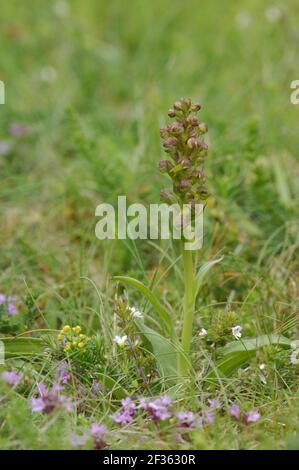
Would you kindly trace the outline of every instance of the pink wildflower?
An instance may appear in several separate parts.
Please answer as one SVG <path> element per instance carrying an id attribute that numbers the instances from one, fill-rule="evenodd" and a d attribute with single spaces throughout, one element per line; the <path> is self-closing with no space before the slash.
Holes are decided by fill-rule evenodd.
<path id="1" fill-rule="evenodd" d="M 245 416 L 244 420 L 245 424 L 248 424 L 256 422 L 260 419 L 260 413 L 258 411 L 254 410 L 253 410 L 246 413 Z"/>
<path id="2" fill-rule="evenodd" d="M 31 399 L 31 408 L 33 412 L 41 412 L 45 414 L 49 414 L 58 409 L 64 409 L 69 412 L 73 410 L 73 405 L 69 398 L 59 393 L 63 388 L 58 384 L 53 384 L 52 389 L 48 390 L 43 383 L 38 383 L 38 396 Z"/>
<path id="3" fill-rule="evenodd" d="M 232 404 L 229 408 L 228 410 L 229 414 L 237 420 L 239 420 L 241 415 L 241 413 L 240 408 L 238 404 Z"/>
<path id="4" fill-rule="evenodd" d="M 22 376 L 14 370 L 12 371 L 4 371 L 1 375 L 2 380 L 12 387 L 16 387 L 18 385 L 22 378 Z"/>

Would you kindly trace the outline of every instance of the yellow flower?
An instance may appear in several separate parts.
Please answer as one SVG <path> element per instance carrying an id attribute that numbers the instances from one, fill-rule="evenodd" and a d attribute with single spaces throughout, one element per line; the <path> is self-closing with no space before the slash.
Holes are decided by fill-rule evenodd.
<path id="1" fill-rule="evenodd" d="M 69 333 L 71 329 L 69 325 L 65 325 L 61 331 L 61 333 Z"/>
<path id="2" fill-rule="evenodd" d="M 73 328 L 73 331 L 78 334 L 81 332 L 81 328 L 78 324 L 77 326 Z"/>
<path id="3" fill-rule="evenodd" d="M 78 344 L 77 341 L 73 341 L 72 344 L 73 347 L 77 347 Z"/>
<path id="4" fill-rule="evenodd" d="M 78 345 L 78 346 L 81 350 L 85 345 L 85 344 L 82 340 Z"/>
<path id="5" fill-rule="evenodd" d="M 64 348 L 64 351 L 67 352 L 70 350 L 71 346 L 71 345 L 68 341 L 68 344 L 67 342 Z"/>
<path id="6" fill-rule="evenodd" d="M 59 341 L 62 341 L 64 339 L 64 335 L 61 333 L 60 333 L 57 338 L 58 338 Z"/>

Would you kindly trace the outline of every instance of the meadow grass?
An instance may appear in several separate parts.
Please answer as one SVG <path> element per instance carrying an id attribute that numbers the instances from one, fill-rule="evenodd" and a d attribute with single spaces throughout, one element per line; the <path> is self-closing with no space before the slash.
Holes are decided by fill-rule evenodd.
<path id="1" fill-rule="evenodd" d="M 0 234 L 0 294 L 18 296 L 18 315 L 9 318 L 1 308 L 1 335 L 24 334 L 40 337 L 38 330 L 60 330 L 65 325 L 80 325 L 93 342 L 85 356 L 69 356 L 70 376 L 67 393 L 77 404 L 71 413 L 61 410 L 49 415 L 32 413 L 28 400 L 35 394 L 37 382 L 50 383 L 65 356 L 51 333 L 43 333 L 50 354 L 7 359 L 3 370 L 18 369 L 24 380 L 14 389 L 1 382 L 0 449 L 71 449 L 70 436 L 83 433 L 94 422 L 108 425 L 107 446 L 114 449 L 274 449 L 299 448 L 298 367 L 290 363 L 290 352 L 277 347 L 263 348 L 249 362 L 213 385 L 206 384 L 205 373 L 217 359 L 217 348 L 234 339 L 230 333 L 231 325 L 242 325 L 243 339 L 276 332 L 295 341 L 298 337 L 298 176 L 298 107 L 290 103 L 290 82 L 298 78 L 298 29 L 299 11 L 296 2 L 246 0 L 218 2 L 187 0 L 118 1 L 74 0 L 69 2 L 32 0 L 23 3 L 12 0 L 1 5 L 0 79 L 6 84 L 6 104 L 0 106 L 0 141 L 8 142 L 12 149 L 0 158 L 1 229 Z M 112 337 L 121 332 L 115 312 L 115 296 L 127 296 L 130 304 L 143 311 L 148 325 L 159 329 L 159 320 L 151 307 L 137 292 L 111 280 L 112 275 L 129 275 L 152 287 L 170 311 L 179 332 L 181 327 L 182 265 L 177 247 L 166 241 L 100 241 L 95 238 L 95 207 L 101 202 L 116 203 L 118 195 L 126 195 L 129 202 L 157 203 L 165 181 L 155 167 L 163 154 L 159 134 L 169 106 L 182 95 L 201 101 L 203 120 L 208 123 L 209 156 L 205 165 L 210 195 L 205 213 L 205 241 L 197 262 L 223 256 L 223 260 L 208 273 L 197 300 L 192 353 L 193 372 L 189 383 L 179 390 L 159 376 L 153 354 L 141 343 L 128 353 L 117 348 Z M 157 425 L 140 412 L 130 424 L 120 427 L 110 417 L 119 409 L 123 391 L 134 399 L 171 394 L 176 410 L 200 410 L 207 406 L 207 398 L 219 398 L 225 410 L 234 402 L 245 412 L 256 408 L 261 414 L 259 421 L 247 426 L 235 420 L 225 411 L 218 411 L 214 424 L 198 429 L 178 430 L 175 418 Z M 10 124 L 23 122 L 31 131 L 19 137 L 9 134 Z M 198 335 L 202 327 L 208 331 L 211 342 Z M 91 383 L 95 379 L 102 385 L 95 394 Z M 116 382 L 103 384 L 103 377 L 110 377 Z M 234 311 L 232 321 L 225 314 Z"/>

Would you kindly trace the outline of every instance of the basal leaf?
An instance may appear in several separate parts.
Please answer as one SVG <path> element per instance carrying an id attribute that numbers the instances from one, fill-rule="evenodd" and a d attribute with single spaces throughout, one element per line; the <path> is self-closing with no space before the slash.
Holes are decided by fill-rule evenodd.
<path id="1" fill-rule="evenodd" d="M 22 356 L 43 355 L 45 350 L 46 346 L 43 340 L 38 338 L 20 337 L 2 337 L 0 340 L 4 345 L 5 354 L 5 358 L 22 357 Z"/>
<path id="2" fill-rule="evenodd" d="M 225 355 L 235 352 L 244 351 L 244 350 L 248 351 L 254 351 L 262 347 L 272 345 L 278 345 L 286 347 L 290 347 L 291 340 L 279 334 L 271 334 L 267 335 L 263 335 L 253 338 L 246 339 L 239 341 L 234 341 L 221 348 L 219 352 Z"/>
<path id="3" fill-rule="evenodd" d="M 153 354 L 156 360 L 159 371 L 162 377 L 170 381 L 178 377 L 177 365 L 178 353 L 176 349 L 174 344 L 168 339 L 164 337 L 149 327 L 139 320 L 135 320 L 136 325 L 140 332 L 146 344 L 149 348 Z"/>
<path id="4" fill-rule="evenodd" d="M 224 356 L 215 364 L 216 371 L 215 369 L 210 371 L 206 377 L 206 379 L 215 378 L 217 373 L 221 376 L 228 376 L 236 369 L 249 362 L 250 359 L 255 356 L 257 350 L 263 347 L 271 346 L 290 347 L 291 340 L 279 334 L 271 334 L 269 335 L 262 335 L 258 337 L 246 339 L 229 343 L 218 351 Z"/>

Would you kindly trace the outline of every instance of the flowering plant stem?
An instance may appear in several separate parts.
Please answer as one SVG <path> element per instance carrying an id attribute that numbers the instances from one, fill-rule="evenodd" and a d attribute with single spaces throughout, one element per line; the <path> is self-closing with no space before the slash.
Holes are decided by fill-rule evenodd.
<path id="1" fill-rule="evenodd" d="M 167 188 L 161 191 L 161 199 L 168 204 L 179 204 L 181 208 L 187 204 L 191 209 L 192 217 L 196 217 L 196 207 L 207 199 L 209 194 L 206 184 L 206 179 L 203 165 L 208 152 L 208 146 L 203 137 L 209 128 L 197 115 L 202 106 L 198 103 L 194 103 L 188 98 L 182 98 L 173 104 L 172 108 L 168 112 L 168 116 L 175 121 L 160 128 L 163 147 L 170 159 L 160 161 L 158 167 L 161 173 L 167 174 L 172 182 L 172 188 Z M 193 256 L 191 250 L 186 250 L 184 246 L 182 248 L 184 268 L 185 290 L 183 309 L 183 324 L 180 355 L 177 362 L 179 374 L 183 376 L 189 375 L 190 367 L 190 350 L 196 294 L 197 294 L 196 282 L 193 269 Z M 181 221 L 183 227 L 184 221 Z"/>
<path id="2" fill-rule="evenodd" d="M 179 355 L 179 373 L 183 376 L 188 374 L 190 366 L 190 348 L 192 336 L 192 332 L 195 304 L 195 281 L 193 269 L 193 256 L 191 250 L 186 250 L 183 248 L 184 281 L 185 286 L 185 290 L 183 308 L 183 324 L 181 344 L 182 348 L 182 354 Z"/>

